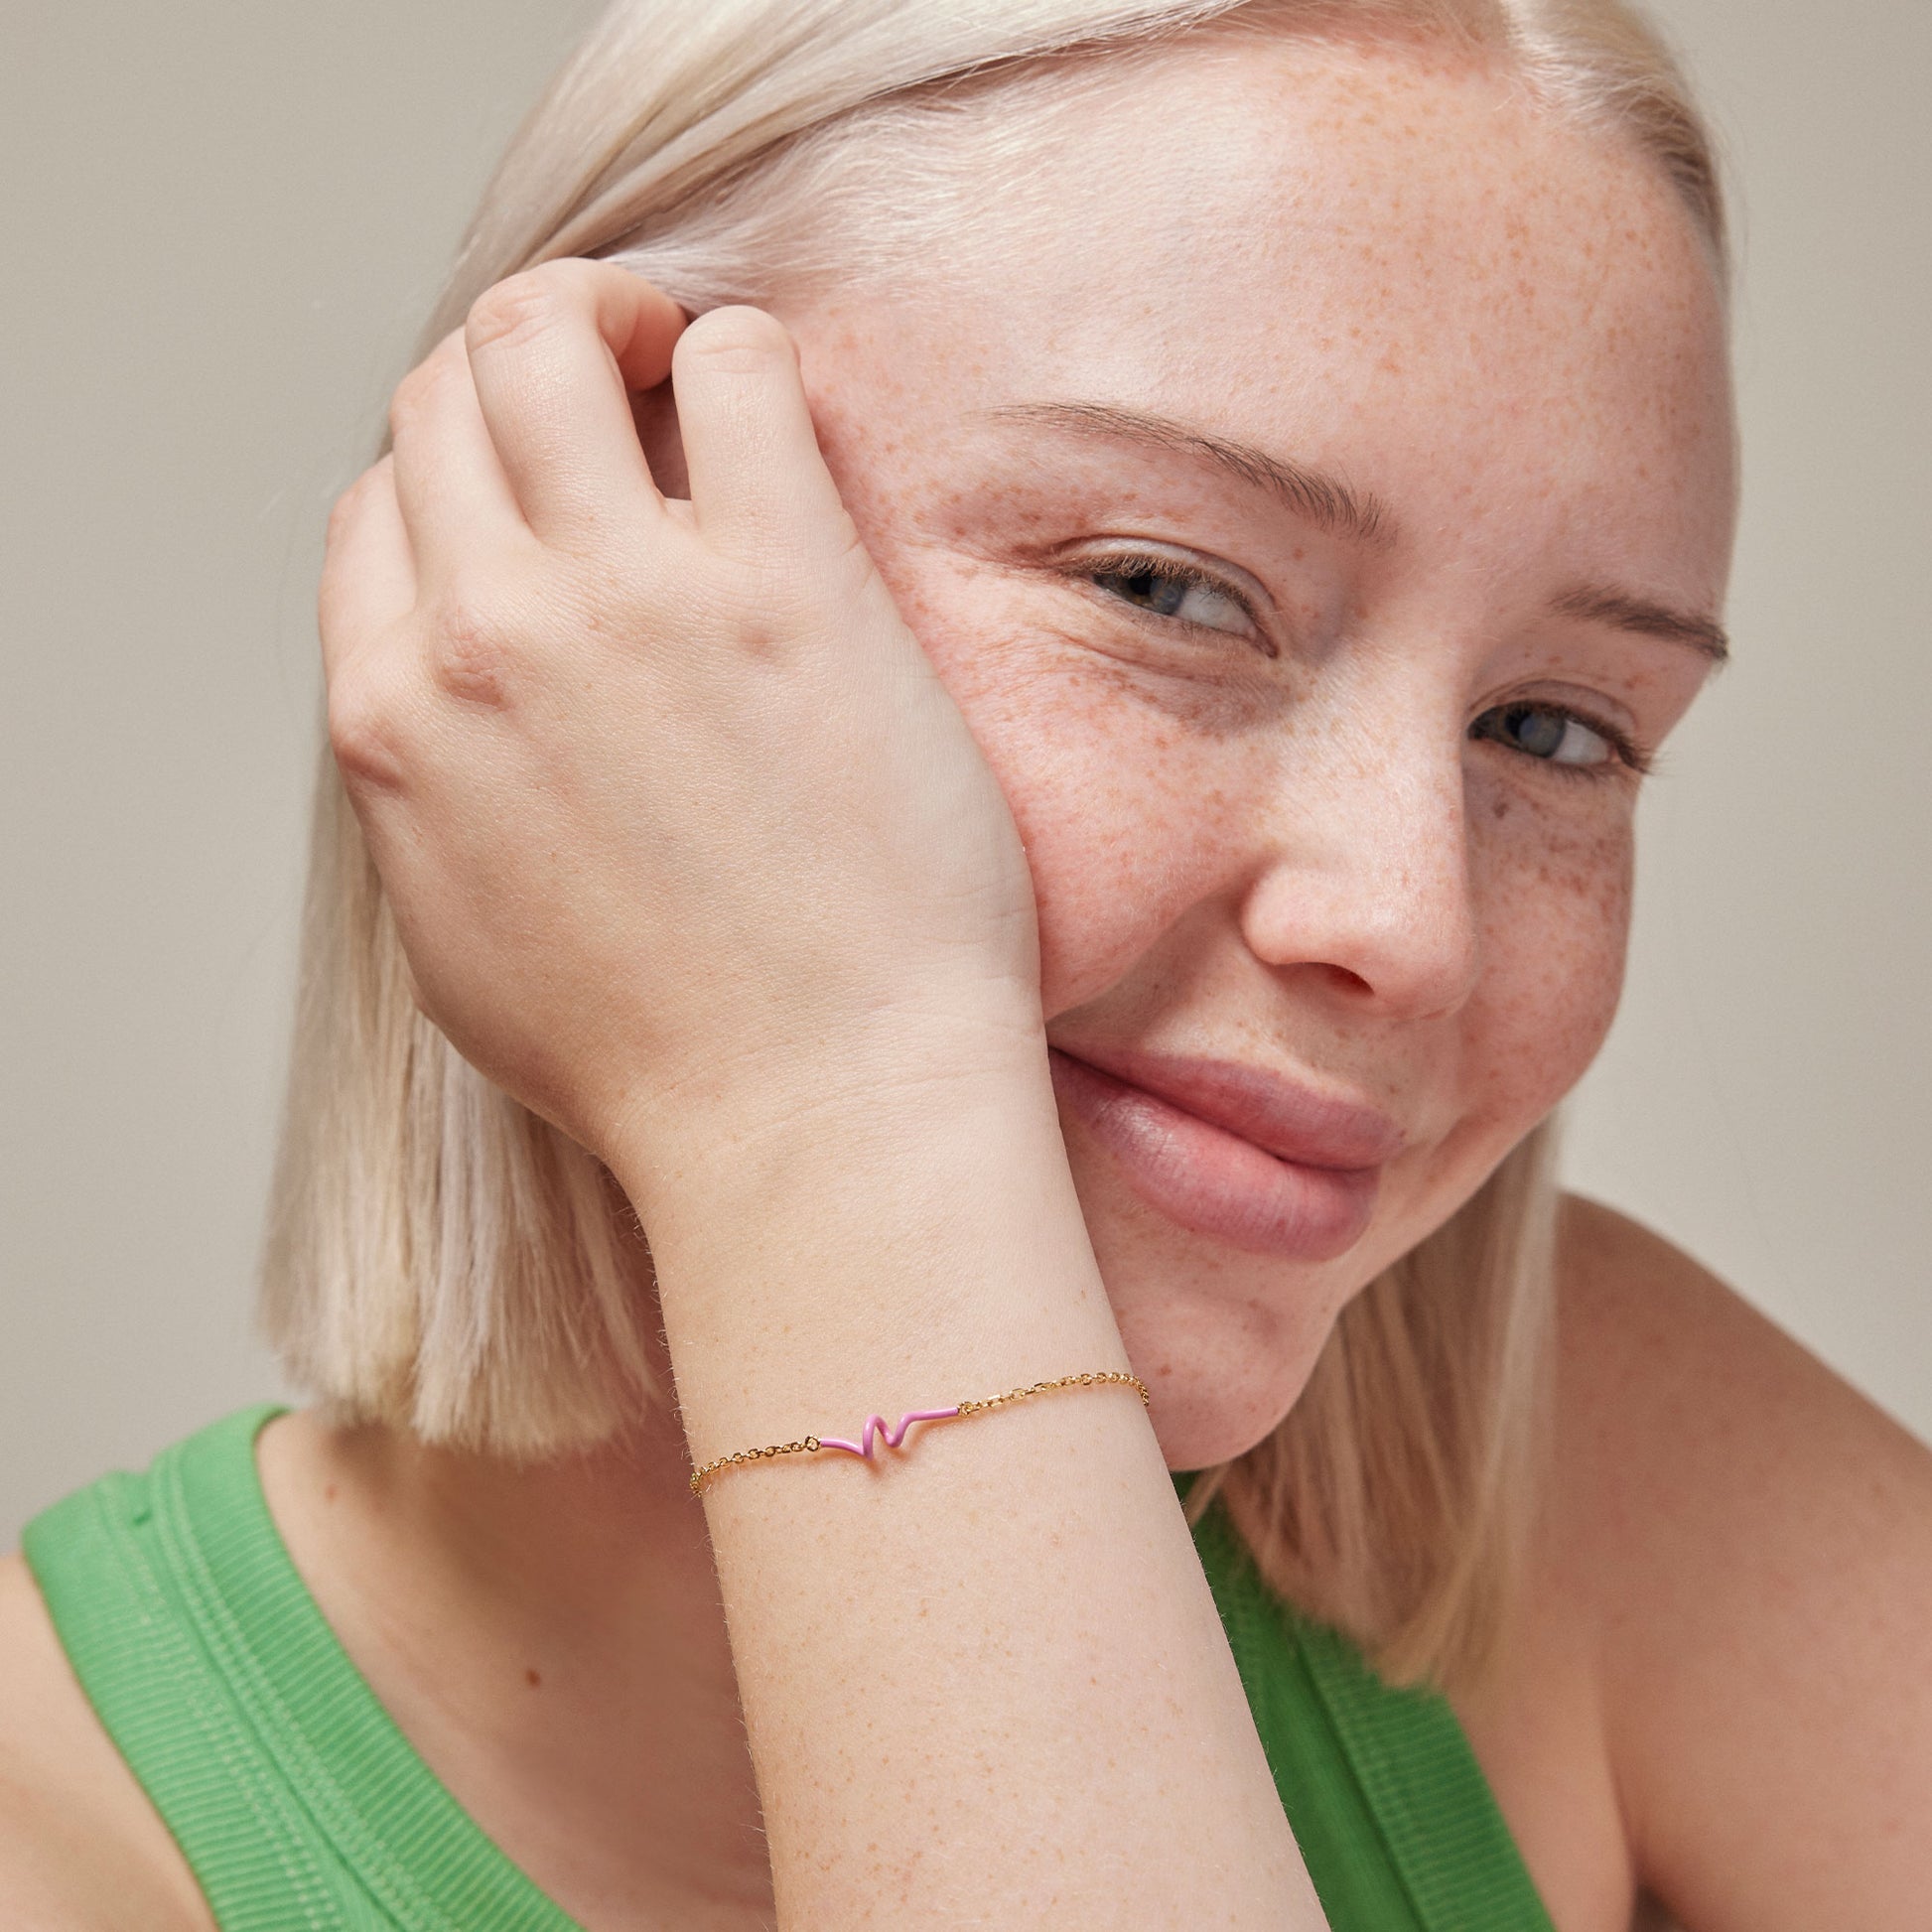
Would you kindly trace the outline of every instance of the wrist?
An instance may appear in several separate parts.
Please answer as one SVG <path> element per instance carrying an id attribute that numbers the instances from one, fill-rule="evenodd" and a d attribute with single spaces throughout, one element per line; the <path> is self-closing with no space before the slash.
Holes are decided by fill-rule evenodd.
<path id="1" fill-rule="evenodd" d="M 623 1093 L 600 1151 L 655 1239 L 695 1199 L 740 1209 L 816 1184 L 827 1163 L 892 1161 L 965 1115 L 1015 1127 L 1054 1115 L 1045 1034 L 1036 993 L 993 988 L 969 1002 L 901 999 L 829 1026 L 789 1026 L 774 1039 L 727 1044 L 680 1076 L 654 1078 Z"/>
<path id="2" fill-rule="evenodd" d="M 1042 1046 L 1036 1062 L 1003 1067 L 982 1058 L 915 1075 L 895 1058 L 877 1080 L 844 1083 L 778 1132 L 763 1124 L 734 1141 L 704 1133 L 687 1142 L 675 1163 L 658 1158 L 647 1176 L 629 1163 L 617 1173 L 637 1204 L 652 1249 L 659 1308 L 685 1426 L 697 1460 L 759 1441 L 792 1437 L 1070 1372 L 1122 1366 L 1126 1360 L 1074 1190 Z"/>

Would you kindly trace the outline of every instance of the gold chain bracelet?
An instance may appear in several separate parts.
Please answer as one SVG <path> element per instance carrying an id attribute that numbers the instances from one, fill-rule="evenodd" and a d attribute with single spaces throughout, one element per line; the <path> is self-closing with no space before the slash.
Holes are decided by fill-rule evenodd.
<path id="1" fill-rule="evenodd" d="M 774 1457 L 836 1450 L 873 1460 L 875 1441 L 882 1437 L 890 1449 L 899 1449 L 912 1423 L 947 1420 L 982 1413 L 1054 1390 L 1105 1384 L 1129 1385 L 1137 1391 L 1145 1407 L 1151 1403 L 1151 1391 L 1139 1377 L 1123 1371 L 1093 1371 L 1034 1383 L 988 1398 L 966 1400 L 942 1409 L 905 1412 L 896 1430 L 888 1426 L 882 1416 L 874 1415 L 867 1420 L 859 1442 L 809 1436 L 794 1442 L 767 1446 L 721 1456 L 695 1469 L 690 1479 L 692 1491 L 700 1494 L 713 1474 L 727 1467 Z"/>

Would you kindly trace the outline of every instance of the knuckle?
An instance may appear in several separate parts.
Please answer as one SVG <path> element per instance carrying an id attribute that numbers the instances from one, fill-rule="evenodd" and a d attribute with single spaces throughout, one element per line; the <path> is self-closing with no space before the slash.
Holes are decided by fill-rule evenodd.
<path id="1" fill-rule="evenodd" d="M 408 371 L 398 383 L 392 394 L 388 417 L 392 437 L 400 437 L 430 408 L 439 390 L 448 377 L 448 363 L 439 356 L 432 356 Z"/>
<path id="2" fill-rule="evenodd" d="M 327 722 L 331 750 L 349 789 L 398 790 L 402 785 L 406 764 L 395 708 L 377 682 L 365 674 L 341 674 L 330 681 L 327 697 Z"/>
<path id="3" fill-rule="evenodd" d="M 563 304 L 563 278 L 538 268 L 519 272 L 497 283 L 479 296 L 468 313 L 465 336 L 471 350 L 501 346 L 517 346 L 545 333 L 557 324 Z"/>
<path id="4" fill-rule="evenodd" d="M 781 657 L 795 649 L 801 637 L 817 629 L 817 615 L 812 597 L 794 573 L 748 571 L 730 585 L 718 588 L 709 614 L 713 622 L 744 653 L 752 658 Z"/>
<path id="5" fill-rule="evenodd" d="M 517 670 L 520 653 L 517 638 L 497 615 L 467 599 L 453 596 L 443 600 L 431 617 L 427 646 L 427 667 L 437 690 L 478 706 L 501 707 L 507 703 Z"/>
<path id="6" fill-rule="evenodd" d="M 734 305 L 708 311 L 690 324 L 679 338 L 673 353 L 687 367 L 694 364 L 728 373 L 751 374 L 767 372 L 776 360 L 796 354 L 791 335 L 777 319 L 764 311 L 746 305 Z"/>

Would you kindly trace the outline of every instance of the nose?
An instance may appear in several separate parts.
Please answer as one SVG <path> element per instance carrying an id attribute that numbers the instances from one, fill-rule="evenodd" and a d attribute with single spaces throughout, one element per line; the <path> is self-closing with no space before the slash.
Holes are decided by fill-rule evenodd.
<path id="1" fill-rule="evenodd" d="M 1391 1021 L 1418 1021 L 1455 1012 L 1470 998 L 1480 972 L 1479 943 L 1459 728 L 1448 720 L 1413 719 L 1405 729 L 1390 730 L 1387 713 L 1371 739 L 1345 727 L 1285 749 L 1273 791 L 1262 851 L 1243 897 L 1239 919 L 1245 943 L 1266 964 L 1301 976 L 1349 1011 Z"/>

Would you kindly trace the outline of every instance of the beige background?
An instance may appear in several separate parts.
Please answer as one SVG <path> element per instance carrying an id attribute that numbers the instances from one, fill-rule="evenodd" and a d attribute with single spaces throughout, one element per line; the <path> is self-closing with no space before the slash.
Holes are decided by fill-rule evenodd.
<path id="1" fill-rule="evenodd" d="M 8 0 L 0 24 L 0 179 L 5 179 L 0 573 L 0 1548 L 36 1506 L 278 1384 L 249 1331 L 250 1287 L 288 1008 L 317 687 L 310 606 L 326 506 L 359 463 L 489 161 L 589 7 L 524 0 L 338 0 L 326 7 L 191 0 L 160 8 Z M 1732 148 L 1746 215 L 1740 348 L 1749 489 L 1733 615 L 1739 659 L 1683 732 L 1647 806 L 1643 896 L 1626 1013 L 1574 1112 L 1572 1176 L 1686 1242 L 1920 1434 L 1932 1435 L 1932 1215 L 1925 1182 L 1932 1156 L 1932 811 L 1925 751 L 1932 710 L 1928 345 L 1932 9 L 1914 0 L 1671 0 L 1662 10 L 1688 50 Z"/>

